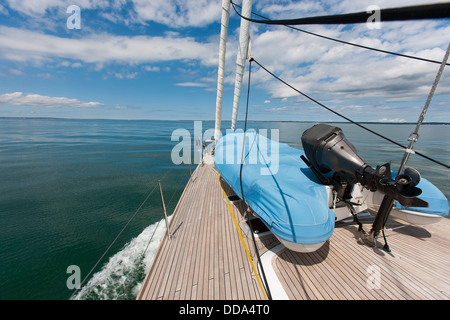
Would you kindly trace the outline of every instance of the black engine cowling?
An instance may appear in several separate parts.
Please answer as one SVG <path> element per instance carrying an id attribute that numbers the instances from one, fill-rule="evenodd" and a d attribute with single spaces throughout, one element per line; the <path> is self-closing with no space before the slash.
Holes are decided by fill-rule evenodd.
<path id="1" fill-rule="evenodd" d="M 356 148 L 347 140 L 342 131 L 341 128 L 324 124 L 317 124 L 304 132 L 301 139 L 305 154 L 313 168 L 313 171 L 318 175 L 332 171 L 334 174 L 332 184 L 337 186 L 343 181 L 352 184 L 359 182 L 371 191 L 379 191 L 399 201 L 402 205 L 407 206 L 423 207 L 429 205 L 424 201 L 416 197 L 422 192 L 416 186 L 420 180 L 420 175 L 416 170 L 409 168 L 405 169 L 405 172 L 394 179 L 391 178 L 391 171 L 388 163 L 377 167 L 374 169 L 359 157 L 356 152 Z M 327 180 L 321 176 L 321 181 Z"/>

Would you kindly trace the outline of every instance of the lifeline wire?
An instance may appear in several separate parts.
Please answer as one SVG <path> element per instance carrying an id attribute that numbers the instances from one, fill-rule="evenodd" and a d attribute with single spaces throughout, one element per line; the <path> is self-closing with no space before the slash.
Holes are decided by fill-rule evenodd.
<path id="1" fill-rule="evenodd" d="M 236 10 L 236 6 L 241 7 L 230 1 L 234 9 L 238 16 L 251 22 L 282 25 L 293 29 L 326 39 L 366 49 L 413 59 L 434 63 L 450 65 L 449 63 L 426 59 L 402 54 L 370 47 L 368 47 L 321 35 L 314 33 L 290 26 L 286 21 L 292 21 L 290 20 L 272 20 L 256 13 L 251 13 L 267 20 L 268 21 L 264 21 L 251 19 L 243 16 Z M 278 80 L 297 92 L 320 106 L 346 120 L 382 138 L 404 149 L 408 150 L 408 147 L 394 141 L 350 119 L 327 107 L 321 103 L 305 94 L 289 84 L 271 72 L 260 64 L 260 63 L 253 58 L 252 60 L 268 73 Z M 426 159 L 449 169 L 450 169 L 450 166 L 427 156 L 415 150 L 415 154 L 416 154 Z M 450 4 L 444 4 L 444 17 L 450 17 Z M 416 15 L 418 11 L 410 11 L 415 13 Z M 427 6 L 418 6 L 422 8 Z M 403 8 L 394 8 L 398 10 Z M 405 9 L 412 8 L 414 7 L 408 7 Z M 385 9 L 388 10 L 395 10 L 393 9 Z"/>
<path id="2" fill-rule="evenodd" d="M 403 157 L 398 173 L 401 174 L 411 153 L 414 144 L 418 139 L 419 135 L 418 132 L 427 111 L 432 98 L 439 82 L 450 54 L 450 44 L 449 44 L 444 57 L 433 84 L 423 109 L 420 115 L 415 129 L 410 136 L 410 143 Z"/>
<path id="3" fill-rule="evenodd" d="M 435 4 L 431 4 L 396 8 L 380 9 L 380 21 L 396 21 L 413 20 L 450 18 L 450 3 L 439 3 Z M 287 25 L 324 24 L 345 24 L 366 23 L 373 13 L 365 11 L 362 12 L 343 14 L 309 17 L 293 19 L 271 20 L 267 21 L 241 17 L 251 22 L 263 24 L 278 25 Z"/>
<path id="4" fill-rule="evenodd" d="M 156 184 L 155 186 L 138 208 L 115 238 L 97 261 L 83 280 L 80 284 L 79 288 L 76 288 L 70 297 L 69 300 L 71 300 L 80 289 L 85 282 L 92 273 L 97 266 L 101 261 L 117 240 L 137 214 L 149 198 L 151 196 L 158 185 Z M 172 168 L 164 174 L 162 180 L 174 169 Z"/>
<path id="5" fill-rule="evenodd" d="M 349 122 L 354 124 L 365 130 L 374 134 L 381 138 L 386 140 L 404 149 L 408 149 L 407 147 L 395 141 L 376 132 L 364 126 L 359 123 L 354 121 L 335 111 L 307 95 L 294 87 L 277 76 L 263 66 L 256 60 L 252 58 L 253 61 L 264 70 L 276 79 L 278 80 L 298 93 L 302 95 L 311 101 Z M 422 157 L 435 163 L 450 169 L 450 166 L 437 160 L 431 158 L 415 150 L 415 154 L 416 154 Z"/>
<path id="6" fill-rule="evenodd" d="M 325 39 L 348 45 L 378 52 L 397 56 L 427 62 L 438 64 L 443 63 L 440 61 L 433 60 L 415 56 L 403 54 L 399 53 L 366 46 L 346 41 L 330 37 L 315 33 L 305 30 L 286 24 L 282 25 L 291 29 L 305 33 L 311 35 Z M 248 17 L 243 17 L 236 9 L 236 7 L 241 7 L 231 1 L 233 8 L 239 17 L 246 19 Z M 251 13 L 268 21 L 274 21 L 269 18 L 254 12 Z M 450 65 L 450 63 L 446 63 L 446 65 Z"/>
<path id="7" fill-rule="evenodd" d="M 187 173 L 187 171 L 186 170 L 178 185 L 176 189 L 173 193 L 172 196 L 167 205 L 167 208 L 171 208 L 170 206 L 173 199 L 178 190 L 182 183 Z M 145 250 L 144 251 L 142 256 L 145 257 L 145 255 L 150 244 L 151 243 L 154 236 L 159 225 L 162 220 L 159 220 L 147 245 Z"/>
<path id="8" fill-rule="evenodd" d="M 71 300 L 79 289 L 80 288 L 81 288 L 84 283 L 94 270 L 103 258 L 114 244 L 129 224 L 140 210 L 144 204 L 148 199 L 154 191 L 156 189 L 157 185 L 155 185 L 155 186 L 151 192 L 149 193 L 147 197 L 136 211 L 128 221 L 126 224 L 111 243 L 89 272 L 83 280 L 80 285 L 79 288 L 75 289 L 75 290 L 70 297 L 69 300 Z"/>
<path id="9" fill-rule="evenodd" d="M 257 272 L 257 271 L 254 265 L 249 251 L 246 245 L 241 232 L 238 224 L 232 209 L 227 197 L 226 193 L 222 185 L 220 174 L 217 172 L 218 177 L 220 182 L 223 193 L 230 212 L 241 241 L 243 245 L 248 258 L 257 279 L 259 285 L 263 294 L 267 301 L 268 298 L 265 291 Z"/>
<path id="10" fill-rule="evenodd" d="M 251 64 L 254 59 L 250 56 L 249 63 L 249 70 L 248 83 L 247 98 L 245 118 L 244 125 L 244 131 L 242 151 L 241 157 L 240 172 L 240 184 L 241 194 L 243 202 L 245 202 L 244 194 L 243 190 L 242 181 L 242 174 L 244 159 L 245 140 L 247 124 L 248 114 L 249 98 L 250 94 L 251 74 Z M 268 298 L 271 300 L 272 299 L 270 291 L 262 263 L 261 262 L 253 231 L 251 219 L 248 219 L 249 224 L 250 228 L 250 232 L 252 236 L 252 240 L 254 245 L 255 253 L 257 257 L 258 263 L 261 267 L 261 271 L 265 284 L 267 291 Z"/>

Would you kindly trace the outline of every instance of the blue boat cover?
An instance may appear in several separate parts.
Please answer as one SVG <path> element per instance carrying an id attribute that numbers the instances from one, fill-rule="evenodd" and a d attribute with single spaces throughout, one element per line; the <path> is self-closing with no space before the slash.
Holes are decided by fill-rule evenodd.
<path id="1" fill-rule="evenodd" d="M 242 130 L 223 135 L 215 147 L 214 156 L 215 167 L 221 176 L 241 199 L 243 194 L 245 201 L 274 234 L 281 239 L 295 243 L 308 244 L 323 242 L 330 238 L 333 233 L 335 224 L 335 213 L 328 208 L 328 199 L 325 186 L 321 184 L 312 172 L 300 158 L 303 151 L 269 139 L 253 131 L 247 131 L 245 135 L 246 139 L 242 172 L 242 191 L 240 185 L 240 167 L 244 134 Z"/>
<path id="2" fill-rule="evenodd" d="M 429 203 L 428 207 L 403 207 L 400 203 L 396 202 L 396 208 L 402 210 L 407 210 L 436 215 L 445 216 L 449 216 L 449 203 L 445 195 L 434 185 L 429 181 L 423 178 L 422 177 L 420 181 L 416 186 L 422 190 L 422 194 L 417 197 Z M 396 173 L 393 173 L 393 177 L 395 177 Z"/>

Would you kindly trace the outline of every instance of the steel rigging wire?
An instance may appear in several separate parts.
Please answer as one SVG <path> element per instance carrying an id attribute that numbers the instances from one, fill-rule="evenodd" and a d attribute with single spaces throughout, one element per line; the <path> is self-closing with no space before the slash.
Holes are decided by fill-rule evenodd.
<path id="1" fill-rule="evenodd" d="M 240 173 L 239 177 L 240 185 L 242 200 L 245 204 L 245 198 L 243 190 L 242 179 L 242 174 L 244 161 L 246 157 L 244 157 L 244 153 L 246 136 L 247 125 L 248 115 L 248 110 L 250 93 L 251 81 L 251 64 L 254 60 L 250 56 L 249 63 L 248 83 L 247 94 L 246 109 L 244 125 L 243 141 L 242 148 L 240 168 Z M 262 262 L 261 261 L 254 234 L 252 223 L 250 217 L 247 221 L 249 225 L 255 252 L 257 257 L 257 261 L 260 267 L 268 298 L 272 301 L 272 297 Z"/>
<path id="2" fill-rule="evenodd" d="M 437 19 L 450 18 L 450 3 L 437 3 L 433 4 L 419 5 L 395 8 L 380 9 L 380 22 L 385 21 L 403 21 L 410 20 Z M 371 17 L 373 13 L 366 11 L 362 12 L 321 16 L 308 17 L 293 19 L 269 20 L 259 20 L 240 16 L 251 22 L 263 24 L 278 25 L 288 25 L 335 24 L 347 24 L 366 23 Z M 236 5 L 231 1 L 233 7 Z"/>
<path id="3" fill-rule="evenodd" d="M 321 35 L 293 27 L 287 24 L 321 24 L 317 21 L 329 21 L 321 23 L 330 24 L 332 23 L 337 24 L 360 23 L 367 22 L 367 12 L 362 13 L 337 15 L 285 20 L 272 20 L 256 13 L 252 13 L 267 20 L 257 20 L 249 18 L 243 16 L 236 10 L 236 6 L 241 7 L 230 1 L 234 9 L 238 16 L 251 22 L 264 24 L 281 25 L 303 32 L 326 39 L 366 49 L 413 59 L 434 63 L 442 64 L 442 61 L 436 61 L 374 48 L 360 45 Z M 381 10 L 384 18 L 383 21 L 407 20 L 420 19 L 445 18 L 450 18 L 450 3 L 418 6 L 388 9 Z M 271 72 L 252 57 L 251 60 L 273 77 L 308 99 L 345 120 L 358 126 L 365 130 L 406 150 L 409 148 L 401 144 L 372 130 L 349 118 L 335 111 L 302 92 L 277 76 Z M 450 165 L 448 165 L 425 155 L 415 150 L 414 153 L 426 159 L 449 169 Z M 358 20 L 354 18 L 357 14 L 359 16 Z M 329 17 L 338 17 L 331 19 L 327 20 Z M 365 21 L 360 17 L 364 15 Z M 444 64 L 449 65 L 449 63 L 444 62 Z M 426 13 L 421 12 L 426 11 Z"/>
<path id="4" fill-rule="evenodd" d="M 305 33 L 311 35 L 325 39 L 348 45 L 378 52 L 388 54 L 421 61 L 439 64 L 441 64 L 441 61 L 438 61 L 410 55 L 403 54 L 395 52 L 376 48 L 362 45 L 342 40 L 326 36 L 305 30 L 298 28 L 288 24 L 281 24 L 284 26 L 291 29 Z M 242 7 L 230 1 L 234 10 L 237 14 L 240 17 L 250 21 L 247 17 L 243 16 L 237 11 L 236 7 Z M 251 13 L 255 15 L 264 19 L 267 21 L 275 21 L 271 19 L 257 13 L 253 12 Z M 264 21 L 260 20 L 256 20 L 260 22 L 258 23 L 264 24 Z M 446 63 L 446 65 L 450 65 L 450 63 Z"/>
<path id="5" fill-rule="evenodd" d="M 329 111 L 351 123 L 354 124 L 367 131 L 378 136 L 379 137 L 392 143 L 406 150 L 409 148 L 389 138 L 370 129 L 355 121 L 354 121 L 347 117 L 328 107 L 299 90 L 277 76 L 270 71 L 253 58 L 252 57 L 253 62 L 254 62 L 265 71 L 276 79 L 313 102 L 325 109 Z M 450 169 L 450 165 L 448 165 L 437 160 L 431 158 L 417 151 L 413 151 L 418 155 L 422 157 L 435 163 Z"/>

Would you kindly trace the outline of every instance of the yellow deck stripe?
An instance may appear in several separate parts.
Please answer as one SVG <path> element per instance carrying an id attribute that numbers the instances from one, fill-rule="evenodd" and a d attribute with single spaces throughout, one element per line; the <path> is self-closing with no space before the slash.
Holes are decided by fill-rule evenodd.
<path id="1" fill-rule="evenodd" d="M 263 293 L 266 300 L 268 300 L 264 288 L 254 265 L 250 254 L 243 237 L 240 230 L 239 226 L 235 218 L 235 216 L 232 209 L 230 204 L 228 201 L 226 193 L 224 189 L 220 180 L 220 174 L 217 172 L 222 190 L 227 204 L 233 219 L 236 228 L 239 234 L 242 243 L 245 249 L 246 253 L 257 279 Z"/>

